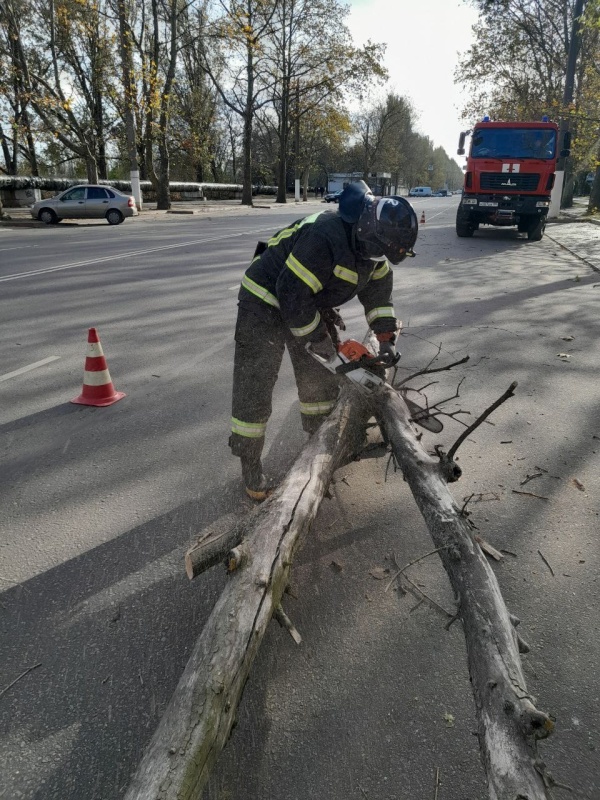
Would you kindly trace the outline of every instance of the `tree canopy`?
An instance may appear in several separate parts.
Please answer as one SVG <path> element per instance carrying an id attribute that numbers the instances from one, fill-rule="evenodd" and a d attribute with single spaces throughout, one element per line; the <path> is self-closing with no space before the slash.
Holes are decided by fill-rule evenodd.
<path id="1" fill-rule="evenodd" d="M 243 184 L 243 202 L 251 204 L 253 185 L 277 186 L 277 199 L 283 203 L 296 177 L 306 193 L 309 186 L 322 185 L 332 172 L 345 172 L 369 179 L 373 173 L 391 174 L 388 185 L 407 188 L 417 182 L 443 185 L 450 177 L 456 189 L 462 180 L 456 162 L 418 131 L 418 120 L 410 101 L 387 87 L 384 46 L 375 42 L 356 46 L 347 25 L 349 9 L 343 0 L 2 0 L 0 7 L 0 170 L 3 174 L 99 179 L 126 179 L 129 171 L 139 170 L 139 179 L 151 181 L 161 208 L 170 206 L 169 181 L 223 181 Z"/>

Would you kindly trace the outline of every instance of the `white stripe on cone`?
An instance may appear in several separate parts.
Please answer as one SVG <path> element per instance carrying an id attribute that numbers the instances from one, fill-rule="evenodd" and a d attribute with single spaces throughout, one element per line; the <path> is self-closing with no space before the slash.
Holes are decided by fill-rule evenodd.
<path id="1" fill-rule="evenodd" d="M 102 347 L 100 342 L 95 343 L 91 341 L 88 345 L 87 357 L 99 357 L 104 355 Z"/>
<path id="2" fill-rule="evenodd" d="M 84 371 L 84 375 L 83 384 L 91 386 L 99 386 L 111 383 L 111 378 L 108 370 L 96 371 Z"/>

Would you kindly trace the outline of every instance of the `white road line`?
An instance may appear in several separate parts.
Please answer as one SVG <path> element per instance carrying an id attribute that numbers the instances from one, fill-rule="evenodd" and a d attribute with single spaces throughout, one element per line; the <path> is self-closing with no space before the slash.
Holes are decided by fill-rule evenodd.
<path id="1" fill-rule="evenodd" d="M 25 246 L 19 246 L 4 248 L 0 248 L 0 252 L 11 251 L 9 250 L 27 249 L 36 248 L 40 246 L 38 245 L 27 245 Z"/>
<path id="2" fill-rule="evenodd" d="M 53 267 L 49 267 L 0 277 L 0 282 L 4 282 L 44 274 L 95 264 L 134 257 L 142 255 L 196 245 L 204 244 L 204 243 L 259 233 L 261 229 L 253 229 L 255 230 L 236 233 L 229 233 L 204 239 L 191 241 L 134 251 L 130 251 L 110 256 L 103 256 L 96 258 Z M 273 230 L 269 227 L 262 230 Z"/>
<path id="3" fill-rule="evenodd" d="M 60 356 L 51 356 L 34 363 L 16 370 L 12 372 L 0 375 L 0 382 L 2 382 L 25 373 L 56 360 L 60 360 Z"/>

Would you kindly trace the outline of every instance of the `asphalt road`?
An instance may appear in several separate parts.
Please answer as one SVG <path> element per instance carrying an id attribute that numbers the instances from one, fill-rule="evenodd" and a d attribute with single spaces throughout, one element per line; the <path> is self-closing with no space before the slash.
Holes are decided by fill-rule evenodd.
<path id="1" fill-rule="evenodd" d="M 225 580 L 218 568 L 190 584 L 183 571 L 183 552 L 198 533 L 225 514 L 248 509 L 227 440 L 237 285 L 258 240 L 298 217 L 330 206 L 308 204 L 187 216 L 145 214 L 116 228 L 100 223 L 20 230 L 0 227 L 0 604 L 0 799 L 107 800 L 121 797 L 183 670 L 188 654 Z M 435 376 L 440 381 L 426 390 L 431 402 L 460 392 L 446 407 L 478 414 L 517 380 L 517 394 L 472 435 L 459 452 L 464 477 L 452 488 L 458 501 L 467 498 L 482 536 L 508 554 L 495 568 L 509 609 L 522 619 L 522 633 L 533 649 L 524 659 L 526 676 L 541 708 L 557 716 L 557 732 L 541 749 L 552 773 L 584 800 L 598 799 L 600 704 L 598 621 L 599 444 L 598 321 L 600 229 L 585 224 L 551 225 L 541 243 L 529 243 L 511 230 L 478 232 L 472 240 L 456 239 L 453 225 L 457 198 L 431 198 L 413 203 L 426 217 L 416 248 L 418 257 L 396 268 L 395 306 L 404 323 L 401 367 L 406 375 L 421 369 L 439 352 L 438 363 L 470 355 L 468 366 Z M 387 585 L 394 570 L 429 551 L 432 544 L 406 485 L 379 459 L 364 459 L 341 471 L 294 571 L 295 599 L 285 607 L 304 637 L 300 647 L 273 624 L 254 666 L 240 709 L 239 723 L 211 778 L 204 800 L 351 800 L 431 800 L 435 774 L 440 769 L 438 800 L 480 800 L 487 795 L 479 759 L 462 632 L 429 607 Z M 277 388 L 267 447 L 267 468 L 281 476 L 303 443 L 291 369 L 286 363 Z M 68 402 L 81 392 L 87 333 L 97 326 L 115 387 L 128 397 L 108 408 L 86 408 Z M 433 557 L 411 568 L 412 578 L 441 605 L 453 609 L 445 572 Z M 366 325 L 358 302 L 343 308 L 349 335 L 362 338 Z M 463 426 L 450 419 L 441 435 L 424 434 L 427 446 L 452 444 Z"/>

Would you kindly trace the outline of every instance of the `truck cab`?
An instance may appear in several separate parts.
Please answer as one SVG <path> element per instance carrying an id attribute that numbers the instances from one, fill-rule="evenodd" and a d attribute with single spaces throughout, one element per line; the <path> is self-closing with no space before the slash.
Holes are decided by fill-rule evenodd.
<path id="1" fill-rule="evenodd" d="M 526 233 L 529 240 L 538 241 L 542 238 L 549 209 L 551 191 L 554 184 L 557 157 L 570 154 L 568 150 L 558 151 L 559 126 L 545 118 L 540 122 L 498 122 L 485 118 L 471 130 L 461 133 L 457 154 L 464 155 L 466 136 L 471 136 L 462 197 L 457 211 L 456 232 L 459 237 L 469 237 L 482 225 L 503 226 L 517 226 L 518 232 Z"/>

